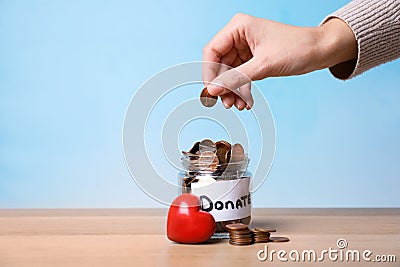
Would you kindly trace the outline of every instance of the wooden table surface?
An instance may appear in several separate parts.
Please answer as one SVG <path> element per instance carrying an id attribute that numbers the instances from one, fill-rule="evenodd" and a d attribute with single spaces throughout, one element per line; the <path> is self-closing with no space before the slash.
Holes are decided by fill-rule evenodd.
<path id="1" fill-rule="evenodd" d="M 276 236 L 287 236 L 292 240 L 288 243 L 277 243 L 255 244 L 243 247 L 229 245 L 226 239 L 199 245 L 188 245 L 176 244 L 168 240 L 165 234 L 167 209 L 112 209 L 90 210 L 49 210 L 0 210 L 0 267 L 11 266 L 25 267 L 46 266 L 194 266 L 270 266 L 281 265 L 314 266 L 400 266 L 400 209 L 254 209 L 253 214 L 252 226 L 272 225 L 277 229 Z M 350 250 L 357 250 L 361 253 L 367 249 L 372 251 L 371 259 L 378 255 L 385 256 L 392 261 L 394 255 L 396 262 L 382 263 L 373 262 L 367 263 L 361 259 L 361 262 L 331 261 L 326 253 L 324 262 L 302 263 L 295 262 L 286 255 L 288 262 L 281 262 L 275 254 L 273 260 L 259 261 L 257 254 L 260 250 L 265 250 L 265 245 L 270 250 L 283 250 L 289 253 L 294 250 L 302 254 L 304 250 L 315 250 L 318 258 L 323 250 L 335 249 L 345 254 Z M 347 242 L 348 246 L 340 251 L 336 241 L 343 237 Z M 261 257 L 266 255 L 261 253 Z"/>

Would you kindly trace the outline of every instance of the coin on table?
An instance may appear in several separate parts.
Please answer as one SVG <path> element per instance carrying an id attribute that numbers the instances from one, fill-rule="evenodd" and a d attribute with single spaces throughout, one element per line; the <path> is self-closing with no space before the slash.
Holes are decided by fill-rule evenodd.
<path id="1" fill-rule="evenodd" d="M 244 224 L 240 223 L 236 223 L 232 224 L 228 224 L 224 227 L 227 228 L 229 230 L 247 230 L 248 228 L 248 226 Z"/>
<path id="2" fill-rule="evenodd" d="M 201 93 L 200 96 L 200 102 L 201 102 L 203 106 L 207 107 L 211 107 L 215 105 L 217 102 L 218 97 L 217 96 L 213 96 L 208 92 L 207 88 L 204 88 Z"/>
<path id="3" fill-rule="evenodd" d="M 258 237 L 256 236 L 265 237 L 270 237 L 271 233 L 270 235 L 270 232 L 266 232 L 252 231 L 253 235 L 253 236 Z"/>
<path id="4" fill-rule="evenodd" d="M 247 241 L 245 242 L 237 242 L 230 240 L 229 239 L 229 243 L 232 245 L 239 246 L 251 245 L 253 243 L 252 241 L 248 242 Z"/>
<path id="5" fill-rule="evenodd" d="M 268 239 L 272 242 L 288 242 L 290 241 L 289 238 L 285 237 L 271 237 Z"/>
<path id="6" fill-rule="evenodd" d="M 229 234 L 232 236 L 252 236 L 252 232 L 250 230 L 246 229 L 240 229 L 236 230 L 229 230 Z"/>
<path id="7" fill-rule="evenodd" d="M 207 151 L 216 152 L 216 146 L 214 142 L 212 140 L 208 139 L 203 139 L 199 144 L 199 152 L 202 153 L 206 152 Z"/>
<path id="8" fill-rule="evenodd" d="M 242 145 L 238 143 L 232 146 L 231 157 L 231 161 L 234 162 L 239 162 L 243 160 L 244 158 L 244 149 Z"/>
<path id="9" fill-rule="evenodd" d="M 237 239 L 230 239 L 230 241 L 238 243 L 253 243 L 253 239 L 251 238 L 239 238 Z"/>
<path id="10" fill-rule="evenodd" d="M 242 238 L 240 239 L 247 238 L 252 238 L 252 234 L 250 233 L 242 233 L 244 234 L 238 233 L 234 233 L 237 231 L 232 232 L 232 230 L 229 234 L 230 237 L 233 238 Z M 245 230 L 244 230 L 242 231 L 247 231 Z"/>
<path id="11" fill-rule="evenodd" d="M 257 227 L 253 230 L 256 232 L 262 232 L 267 233 L 276 232 L 276 229 L 275 229 L 271 227 L 266 226 L 264 227 Z"/>

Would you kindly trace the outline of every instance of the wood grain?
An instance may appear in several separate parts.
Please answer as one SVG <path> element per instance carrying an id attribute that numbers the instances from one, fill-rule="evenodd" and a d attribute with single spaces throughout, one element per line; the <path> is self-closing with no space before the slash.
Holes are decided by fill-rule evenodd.
<path id="1" fill-rule="evenodd" d="M 167 211 L 162 209 L 102 209 L 100 210 L 0 210 L 0 266 L 156 266 L 251 266 L 294 265 L 299 263 L 293 262 L 282 263 L 276 258 L 272 263 L 268 260 L 264 262 L 257 259 L 257 252 L 267 244 L 269 250 L 284 250 L 288 252 L 294 249 L 300 251 L 311 249 L 319 252 L 330 247 L 337 249 L 336 242 L 339 238 L 345 238 L 349 244 L 347 249 L 370 250 L 376 255 L 396 255 L 396 262 L 391 263 L 333 262 L 326 258 L 324 262 L 311 263 L 307 262 L 304 266 L 400 266 L 400 209 L 254 209 L 252 226 L 272 225 L 279 230 L 274 234 L 288 237 L 292 240 L 288 243 L 256 244 L 244 247 L 237 247 L 229 245 L 226 240 L 219 240 L 200 245 L 183 245 L 170 242 L 165 235 L 166 215 Z"/>

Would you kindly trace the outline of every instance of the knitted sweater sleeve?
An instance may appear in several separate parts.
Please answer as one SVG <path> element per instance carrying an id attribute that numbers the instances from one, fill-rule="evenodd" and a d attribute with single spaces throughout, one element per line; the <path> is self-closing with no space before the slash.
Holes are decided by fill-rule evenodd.
<path id="1" fill-rule="evenodd" d="M 354 0 L 327 17 L 323 23 L 330 18 L 335 17 L 341 19 L 349 25 L 353 32 L 357 41 L 358 47 L 358 55 L 356 59 L 338 64 L 330 68 L 330 72 L 337 78 L 345 80 L 352 78 L 378 65 L 391 61 L 400 57 L 400 0 Z"/>

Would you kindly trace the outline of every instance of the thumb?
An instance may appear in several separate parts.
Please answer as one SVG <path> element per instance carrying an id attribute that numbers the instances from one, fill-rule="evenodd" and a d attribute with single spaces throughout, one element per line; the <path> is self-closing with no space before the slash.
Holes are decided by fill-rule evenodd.
<path id="1" fill-rule="evenodd" d="M 257 72 L 260 68 L 259 64 L 253 58 L 248 61 L 236 67 L 222 73 L 213 80 L 207 87 L 209 93 L 214 96 L 223 95 L 228 93 L 232 91 L 238 91 L 236 90 L 246 84 L 250 83 L 254 80 L 258 78 Z"/>

